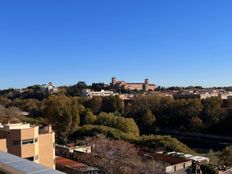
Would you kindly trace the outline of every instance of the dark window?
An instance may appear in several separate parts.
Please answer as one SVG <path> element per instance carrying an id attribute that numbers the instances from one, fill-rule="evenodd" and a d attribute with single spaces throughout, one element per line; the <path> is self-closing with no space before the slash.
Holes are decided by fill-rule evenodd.
<path id="1" fill-rule="evenodd" d="M 27 160 L 34 161 L 34 157 L 26 157 L 28 158 L 24 158 Z"/>
<path id="2" fill-rule="evenodd" d="M 35 143 L 39 142 L 38 141 L 38 138 L 35 138 Z"/>
<path id="3" fill-rule="evenodd" d="M 33 142 L 34 144 L 33 139 L 25 139 L 27 140 L 22 140 L 22 145 L 29 144 L 33 144 Z"/>

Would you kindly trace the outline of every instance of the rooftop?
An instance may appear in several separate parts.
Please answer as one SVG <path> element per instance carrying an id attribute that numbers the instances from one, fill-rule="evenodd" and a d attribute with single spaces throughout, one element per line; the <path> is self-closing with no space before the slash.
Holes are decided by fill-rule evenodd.
<path id="1" fill-rule="evenodd" d="M 153 155 L 154 159 L 158 161 L 162 161 L 167 163 L 173 165 L 186 162 L 190 160 L 180 158 L 178 157 L 170 156 L 163 154 L 158 154 L 154 153 Z"/>
<path id="2" fill-rule="evenodd" d="M 3 124 L 5 125 L 0 124 L 0 129 L 2 129 L 6 131 L 20 129 L 27 129 L 31 127 L 30 124 L 24 123 L 17 123 L 13 124 L 7 123 L 9 124 Z"/>
<path id="3" fill-rule="evenodd" d="M 173 156 L 169 155 L 156 153 L 144 150 L 140 150 L 139 152 L 139 156 L 140 155 L 146 156 L 153 157 L 151 158 L 157 161 L 160 161 L 168 164 L 173 165 L 186 162 L 190 160 L 187 159 L 181 158 L 177 156 Z"/>
<path id="4" fill-rule="evenodd" d="M 1 171 L 14 174 L 16 170 L 18 172 L 16 173 L 29 174 L 35 173 L 38 174 L 65 174 L 65 173 L 57 171 L 58 170 L 51 169 L 36 163 L 30 161 L 5 152 L 0 151 L 0 171 Z"/>
<path id="5" fill-rule="evenodd" d="M 98 171 L 99 171 L 99 169 L 92 167 L 86 165 L 72 160 L 65 158 L 61 157 L 57 157 L 56 160 L 56 165 L 64 166 L 68 168 L 72 168 L 71 169 L 83 172 Z"/>
<path id="6" fill-rule="evenodd" d="M 209 162 L 209 158 L 201 156 L 195 156 L 190 154 L 186 154 L 178 152 L 174 152 L 176 151 L 167 153 L 168 156 L 178 157 L 186 159 L 195 161 L 200 162 L 204 162 L 202 161 Z"/>

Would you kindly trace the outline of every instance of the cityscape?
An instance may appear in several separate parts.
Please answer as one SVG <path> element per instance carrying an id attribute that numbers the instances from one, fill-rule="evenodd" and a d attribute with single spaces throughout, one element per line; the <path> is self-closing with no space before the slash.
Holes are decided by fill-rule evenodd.
<path id="1" fill-rule="evenodd" d="M 0 2 L 0 174 L 232 174 L 232 77 L 232 58 L 232 19 L 232 0 L 205 0 L 148 0 L 144 1 L 136 0 L 71 0 L 67 1 L 61 0 L 13 0 Z"/>
<path id="2" fill-rule="evenodd" d="M 12 160 L 12 156 L 7 156 L 6 152 L 22 158 L 13 160 L 23 164 L 25 159 L 37 163 L 49 169 L 41 168 L 41 171 L 46 170 L 56 174 L 55 169 L 65 173 L 141 173 L 197 173 L 206 172 L 227 173 L 231 171 L 231 147 L 232 139 L 230 132 L 231 121 L 229 116 L 231 112 L 232 91 L 230 87 L 204 88 L 200 86 L 174 87 L 165 88 L 152 83 L 147 79 L 140 82 L 128 82 L 112 77 L 108 84 L 102 83 L 93 83 L 89 85 L 82 81 L 70 86 L 56 86 L 51 82 L 46 84 L 29 86 L 25 88 L 0 90 L 0 108 L 1 118 L 0 133 L 1 137 L 0 142 L 3 159 Z M 14 168 L 14 163 L 3 160 L 1 170 L 16 173 L 25 172 L 23 167 Z"/>

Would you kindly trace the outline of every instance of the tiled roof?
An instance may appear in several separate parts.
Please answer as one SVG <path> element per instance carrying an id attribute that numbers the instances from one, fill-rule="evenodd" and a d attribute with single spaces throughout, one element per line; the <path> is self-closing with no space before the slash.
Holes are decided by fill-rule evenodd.
<path id="1" fill-rule="evenodd" d="M 61 157 L 57 157 L 56 160 L 56 165 L 64 166 L 71 169 L 83 172 L 94 171 L 98 171 L 98 169 L 93 167 L 88 166 L 84 164 L 78 162 L 65 158 Z"/>

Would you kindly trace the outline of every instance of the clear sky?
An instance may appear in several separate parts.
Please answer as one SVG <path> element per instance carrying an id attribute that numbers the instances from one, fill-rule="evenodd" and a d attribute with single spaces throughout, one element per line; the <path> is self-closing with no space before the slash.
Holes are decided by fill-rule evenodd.
<path id="1" fill-rule="evenodd" d="M 156 85 L 167 86 L 177 85 L 184 86 L 192 85 L 215 86 L 228 86 L 232 84 L 232 0 L 226 0 L 4 0 L 0 4 L 0 89 L 11 87 L 23 87 L 34 84 L 42 84 L 51 81 L 58 85 L 67 85 L 74 84 L 81 80 L 85 81 L 89 84 L 93 82 L 110 82 L 111 77 L 115 76 L 119 79 L 132 82 L 139 82 L 147 78 Z"/>

